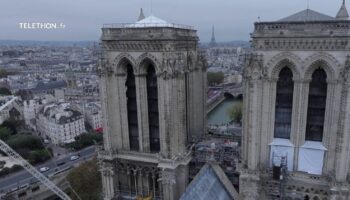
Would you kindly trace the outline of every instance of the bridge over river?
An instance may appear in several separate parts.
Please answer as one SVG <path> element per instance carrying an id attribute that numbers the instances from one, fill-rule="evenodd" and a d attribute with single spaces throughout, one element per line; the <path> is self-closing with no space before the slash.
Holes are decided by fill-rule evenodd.
<path id="1" fill-rule="evenodd" d="M 243 96 L 242 93 L 243 92 L 242 85 L 240 84 L 238 85 L 227 85 L 216 87 L 209 87 L 208 97 L 207 104 L 207 111 L 208 115 L 210 113 L 221 104 L 226 100 L 231 98 L 234 99 L 239 99 L 241 100 Z"/>

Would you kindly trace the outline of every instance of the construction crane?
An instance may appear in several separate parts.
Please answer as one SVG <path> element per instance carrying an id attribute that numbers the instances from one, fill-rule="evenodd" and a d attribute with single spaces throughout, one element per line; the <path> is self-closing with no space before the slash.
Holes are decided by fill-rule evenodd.
<path id="1" fill-rule="evenodd" d="M 43 184 L 50 190 L 63 200 L 71 200 L 71 198 L 59 188 L 45 176 L 41 173 L 24 159 L 16 152 L 4 142 L 0 139 L 0 150 L 1 150 L 11 158 L 19 163 L 19 164 L 39 181 Z"/>

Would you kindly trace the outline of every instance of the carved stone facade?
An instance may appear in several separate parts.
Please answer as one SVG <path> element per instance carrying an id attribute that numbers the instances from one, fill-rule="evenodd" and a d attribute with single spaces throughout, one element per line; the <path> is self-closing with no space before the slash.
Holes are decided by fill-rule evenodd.
<path id="1" fill-rule="evenodd" d="M 206 123 L 206 62 L 198 51 L 198 38 L 195 30 L 188 27 L 165 24 L 153 27 L 144 23 L 142 26 L 119 26 L 103 27 L 101 41 L 103 52 L 100 69 L 101 85 L 101 95 L 103 107 L 104 122 L 104 149 L 99 152 L 103 182 L 104 199 L 109 200 L 114 198 L 139 197 L 146 197 L 151 196 L 155 199 L 174 200 L 178 199 L 185 189 L 188 183 L 188 164 L 191 159 L 190 144 L 197 141 L 205 131 Z"/>
<path id="2" fill-rule="evenodd" d="M 284 161 L 289 164 L 283 187 L 284 193 L 280 193 L 286 199 L 349 199 L 350 134 L 350 97 L 349 92 L 350 34 L 350 21 L 336 18 L 329 20 L 317 20 L 317 17 L 323 18 L 324 15 L 317 13 L 312 16 L 314 20 L 263 22 L 255 23 L 255 29 L 252 35 L 253 53 L 247 59 L 247 63 L 244 73 L 244 106 L 242 150 L 242 165 L 240 181 L 240 194 L 243 199 L 261 199 L 268 198 L 268 187 L 272 179 L 270 173 L 276 162 L 275 157 L 278 151 L 282 152 Z M 292 104 L 290 109 L 276 104 L 278 98 L 285 98 L 282 92 L 278 93 L 278 83 L 285 84 L 284 80 L 280 79 L 282 69 L 288 68 L 292 73 Z M 305 152 L 312 148 L 320 154 L 320 159 L 316 159 L 315 166 L 319 170 L 311 169 L 305 162 Z M 291 126 L 289 130 L 282 126 L 289 134 L 286 138 L 279 138 L 278 131 L 280 120 L 284 123 Z M 298 19 L 304 16 L 296 14 L 287 19 Z M 314 119 L 323 122 L 316 125 L 311 124 Z M 324 83 L 326 87 L 322 87 L 322 77 L 326 77 Z M 290 121 L 288 117 L 282 120 L 284 115 L 289 115 Z M 311 133 L 315 130 L 322 130 L 317 133 Z M 310 10 L 304 12 L 316 13 Z M 282 167 L 281 157 L 280 162 Z"/>

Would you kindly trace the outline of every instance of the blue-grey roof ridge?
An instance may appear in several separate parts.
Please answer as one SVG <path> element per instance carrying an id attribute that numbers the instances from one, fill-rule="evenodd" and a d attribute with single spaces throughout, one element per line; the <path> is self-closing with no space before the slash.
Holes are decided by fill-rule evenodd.
<path id="1" fill-rule="evenodd" d="M 240 200 L 239 195 L 226 175 L 219 165 L 212 163 L 208 163 L 204 165 L 200 171 L 188 186 L 186 189 L 185 193 L 181 196 L 180 200 L 213 200 L 211 199 L 220 200 Z"/>
<path id="2" fill-rule="evenodd" d="M 331 21 L 336 20 L 336 18 L 326 15 L 310 9 L 306 9 L 304 10 L 299 12 L 284 18 L 283 18 L 277 21 L 280 22 L 295 22 L 312 21 Z"/>

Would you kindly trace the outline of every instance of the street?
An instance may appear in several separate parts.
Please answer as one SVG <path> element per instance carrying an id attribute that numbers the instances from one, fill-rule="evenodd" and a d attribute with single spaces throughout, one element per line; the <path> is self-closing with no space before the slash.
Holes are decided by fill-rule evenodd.
<path id="1" fill-rule="evenodd" d="M 91 146 L 76 152 L 69 154 L 63 158 L 56 160 L 52 159 L 45 163 L 36 166 L 34 167 L 38 169 L 42 167 L 47 167 L 51 168 L 47 171 L 42 173 L 48 176 L 55 173 L 56 171 L 68 168 L 68 167 L 72 167 L 77 163 L 84 161 L 94 156 L 95 154 L 95 147 Z M 1 193 L 9 191 L 14 188 L 16 188 L 36 181 L 36 177 L 35 179 L 31 174 L 24 170 L 21 170 L 21 171 L 14 173 L 0 179 L 0 191 Z M 69 157 L 73 155 L 80 155 L 79 159 L 77 159 L 73 161 L 71 161 Z M 57 164 L 60 163 L 59 167 Z"/>

